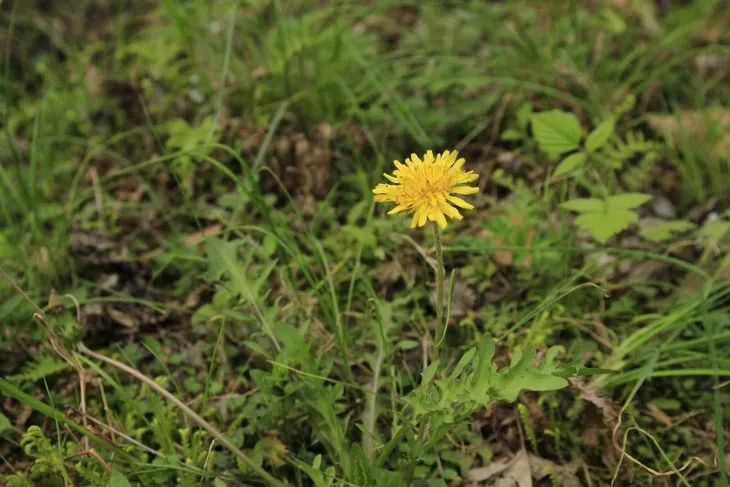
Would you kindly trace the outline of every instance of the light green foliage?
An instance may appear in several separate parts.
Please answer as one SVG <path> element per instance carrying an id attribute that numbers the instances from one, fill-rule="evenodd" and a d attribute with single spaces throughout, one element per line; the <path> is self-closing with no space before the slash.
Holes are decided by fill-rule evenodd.
<path id="1" fill-rule="evenodd" d="M 554 176 L 558 176 L 572 171 L 583 166 L 587 159 L 587 154 L 581 152 L 577 152 L 568 156 L 561 161 L 556 168 L 553 174 Z"/>
<path id="2" fill-rule="evenodd" d="M 522 426 L 524 433 L 528 440 L 533 451 L 537 451 L 538 447 L 537 445 L 538 443 L 537 436 L 534 429 L 527 406 L 521 403 L 518 403 L 517 406 Z"/>
<path id="3" fill-rule="evenodd" d="M 8 418 L 4 414 L 0 413 L 0 434 L 4 433 L 12 428 L 12 424 Z"/>
<path id="4" fill-rule="evenodd" d="M 14 380 L 35 382 L 67 369 L 69 366 L 67 362 L 56 356 L 50 355 L 41 355 L 33 362 L 27 364 L 22 373 L 13 377 Z"/>
<path id="5" fill-rule="evenodd" d="M 573 114 L 557 110 L 536 113 L 531 116 L 531 125 L 533 133 L 540 147 L 546 154 L 552 158 L 574 150 L 578 148 L 583 134 L 582 129 L 578 120 Z"/>
<path id="6" fill-rule="evenodd" d="M 535 352 L 515 353 L 509 366 L 499 369 L 492 361 L 495 349 L 494 343 L 490 337 L 485 336 L 477 347 L 472 348 L 464 353 L 454 368 L 448 371 L 443 371 L 443 378 L 436 378 L 439 364 L 435 361 L 423 372 L 421 383 L 407 402 L 411 407 L 416 421 L 428 421 L 433 429 L 433 435 L 437 438 L 446 433 L 448 425 L 465 417 L 492 401 L 499 400 L 515 401 L 519 392 L 523 390 L 538 391 L 548 391 L 560 389 L 568 385 L 563 369 L 555 361 L 558 349 L 551 349 L 539 365 L 534 364 Z"/>
<path id="7" fill-rule="evenodd" d="M 70 481 L 69 475 L 65 467 L 63 459 L 61 455 L 61 451 L 52 445 L 50 441 L 44 435 L 40 427 L 36 426 L 31 426 L 23 436 L 21 443 L 23 450 L 27 456 L 33 459 L 33 463 L 30 470 L 29 480 L 40 481 L 47 479 L 66 482 Z"/>
<path id="8" fill-rule="evenodd" d="M 126 477 L 121 472 L 117 471 L 113 471 L 108 480 L 105 487 L 132 487 L 132 485 Z"/>
<path id="9" fill-rule="evenodd" d="M 176 173 L 181 180 L 183 187 L 190 187 L 195 173 L 195 165 L 200 163 L 211 151 L 211 145 L 217 142 L 218 134 L 217 123 L 214 116 L 207 116 L 197 126 L 192 126 L 182 119 L 172 120 L 168 125 L 169 136 L 166 142 L 168 149 L 178 150 L 182 153 L 175 158 L 173 167 Z"/>
<path id="10" fill-rule="evenodd" d="M 585 143 L 585 150 L 589 153 L 594 152 L 605 145 L 613 134 L 615 129 L 615 121 L 612 119 L 607 119 L 600 124 L 591 132 L 587 135 Z"/>
<path id="11" fill-rule="evenodd" d="M 638 221 L 638 215 L 635 209 L 651 199 L 650 195 L 638 193 L 627 193 L 608 197 L 602 200 L 591 198 L 577 198 L 562 203 L 560 207 L 579 213 L 575 221 L 576 225 L 590 233 L 598 242 L 604 243 L 610 238 L 627 228 L 631 224 Z"/>
<path id="12" fill-rule="evenodd" d="M 665 241 L 671 238 L 673 234 L 678 233 L 685 232 L 690 229 L 694 228 L 694 224 L 685 220 L 672 220 L 661 222 L 651 226 L 641 227 L 640 232 L 641 236 L 646 239 L 653 242 L 658 242 Z"/>

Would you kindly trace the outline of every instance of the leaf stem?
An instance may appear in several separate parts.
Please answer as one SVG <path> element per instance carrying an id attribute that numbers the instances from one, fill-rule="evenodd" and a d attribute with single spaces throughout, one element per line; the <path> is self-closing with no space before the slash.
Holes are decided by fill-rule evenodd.
<path id="1" fill-rule="evenodd" d="M 436 248 L 436 261 L 435 281 L 437 294 L 436 313 L 436 321 L 431 360 L 434 361 L 438 359 L 441 345 L 445 331 L 445 326 L 443 313 L 444 303 L 444 285 L 445 273 L 443 257 L 443 251 L 441 239 L 441 231 L 437 224 L 433 223 L 433 230 Z"/>

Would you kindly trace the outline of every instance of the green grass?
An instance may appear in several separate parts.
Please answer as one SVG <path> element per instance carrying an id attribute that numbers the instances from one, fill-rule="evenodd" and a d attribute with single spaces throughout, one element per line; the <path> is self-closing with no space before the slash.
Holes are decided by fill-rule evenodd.
<path id="1" fill-rule="evenodd" d="M 730 412 L 730 190 L 728 143 L 730 84 L 730 10 L 723 1 L 634 2 L 353 2 L 197 0 L 152 2 L 78 1 L 71 10 L 59 2 L 1 1 L 0 264 L 0 480 L 3 485 L 459 485 L 514 459 L 512 466 L 482 481 L 489 484 L 526 467 L 518 453 L 529 452 L 535 485 L 728 485 L 728 416 Z M 450 319 L 437 363 L 428 359 L 435 327 L 434 240 L 431 229 L 409 230 L 407 217 L 386 216 L 370 190 L 408 154 L 455 148 L 480 175 L 474 209 L 443 232 Z"/>

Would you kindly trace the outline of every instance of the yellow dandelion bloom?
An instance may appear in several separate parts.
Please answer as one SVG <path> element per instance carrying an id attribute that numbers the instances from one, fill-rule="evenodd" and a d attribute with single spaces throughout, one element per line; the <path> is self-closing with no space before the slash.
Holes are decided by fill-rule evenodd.
<path id="1" fill-rule="evenodd" d="M 467 184 L 478 179 L 478 174 L 473 171 L 464 171 L 465 158 L 458 158 L 458 151 L 445 151 L 434 156 L 433 152 L 429 149 L 421 159 L 414 153 L 404 163 L 394 161 L 396 168 L 392 175 L 384 173 L 384 177 L 394 184 L 378 184 L 373 190 L 375 202 L 393 202 L 397 205 L 387 214 L 395 214 L 405 211 L 413 214 L 411 228 L 424 226 L 428 220 L 435 222 L 443 229 L 447 226 L 446 216 L 460 221 L 463 217 L 456 208 L 473 209 L 472 205 L 455 195 L 464 195 L 476 193 L 480 189 Z"/>

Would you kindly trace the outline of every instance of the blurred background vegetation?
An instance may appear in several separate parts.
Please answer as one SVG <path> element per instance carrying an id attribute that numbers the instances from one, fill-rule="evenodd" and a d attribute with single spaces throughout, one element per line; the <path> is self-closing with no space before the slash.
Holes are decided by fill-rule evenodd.
<path id="1" fill-rule="evenodd" d="M 246 485 L 258 476 L 147 385 L 75 351 L 80 341 L 150 376 L 221 431 L 268 473 L 297 485 L 717 485 L 727 485 L 730 347 L 730 4 L 721 0 L 472 1 L 146 0 L 0 0 L 0 111 L 0 476 L 7 485 Z M 518 352 L 558 345 L 566 362 L 616 373 L 576 378 L 562 392 L 522 393 L 515 404 L 494 403 L 454 425 L 444 439 L 416 457 L 411 439 L 394 437 L 404 403 L 419 382 L 433 320 L 429 232 L 409 231 L 406 218 L 383 218 L 370 193 L 390 165 L 411 153 L 455 148 L 481 176 L 475 210 L 444 234 L 447 268 L 457 268 L 444 360 L 453 362 L 484 335 L 494 336 L 500 365 Z"/>

